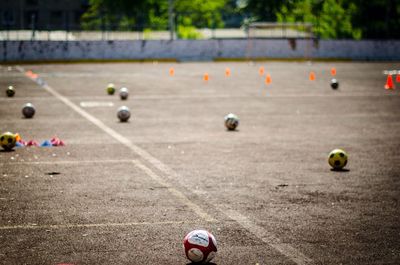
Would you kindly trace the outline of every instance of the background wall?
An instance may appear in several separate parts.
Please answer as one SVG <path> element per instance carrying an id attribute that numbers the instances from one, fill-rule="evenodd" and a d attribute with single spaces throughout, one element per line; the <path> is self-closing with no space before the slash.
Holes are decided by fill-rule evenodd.
<path id="1" fill-rule="evenodd" d="M 323 40 L 316 42 L 309 40 L 287 40 L 255 39 L 251 40 L 241 39 L 227 39 L 223 40 L 179 40 L 169 41 L 165 40 L 111 41 L 0 41 L 0 61 L 34 61 L 103 59 L 107 60 L 132 59 L 136 60 L 147 59 L 175 59 L 180 61 L 191 60 L 208 60 L 228 58 L 289 58 L 347 59 L 356 60 L 400 60 L 400 41 L 390 40 L 381 41 L 369 40 L 356 41 L 352 40 Z"/>

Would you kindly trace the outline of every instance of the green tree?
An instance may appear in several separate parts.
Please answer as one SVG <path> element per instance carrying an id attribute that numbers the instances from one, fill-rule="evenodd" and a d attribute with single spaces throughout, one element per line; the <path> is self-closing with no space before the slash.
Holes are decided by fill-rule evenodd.
<path id="1" fill-rule="evenodd" d="M 277 19 L 277 14 L 283 5 L 289 2 L 289 0 L 239 0 L 238 2 L 243 11 L 247 13 L 251 17 L 255 20 L 267 22 L 275 22 Z"/>
<path id="2" fill-rule="evenodd" d="M 141 30 L 146 29 L 146 33 L 152 30 L 164 30 L 168 29 L 168 0 L 90 0 L 90 7 L 86 13 L 81 17 L 82 27 L 89 30 L 100 29 L 127 30 L 132 29 Z M 222 12 L 230 0 L 215 0 L 211 1 L 197 0 L 187 1 L 189 0 L 173 0 L 174 12 L 176 16 L 178 35 L 183 38 L 199 38 L 200 36 L 196 29 L 203 27 L 215 28 L 224 26 L 222 16 Z"/>
<path id="3" fill-rule="evenodd" d="M 167 11 L 168 9 L 168 3 L 166 0 L 162 1 L 152 0 L 89 0 L 89 9 L 85 12 L 81 18 L 81 24 L 84 29 L 102 29 L 125 30 L 136 29 L 140 30 L 145 28 L 148 25 L 152 25 L 156 29 L 164 29 L 167 27 L 168 15 Z"/>
<path id="4" fill-rule="evenodd" d="M 355 4 L 348 1 L 340 0 L 327 0 L 323 1 L 319 0 L 296 0 L 282 6 L 277 14 L 277 20 L 280 22 L 311 22 L 314 26 L 314 32 L 318 37 L 325 38 L 330 38 L 334 39 L 339 38 L 352 38 L 357 39 L 361 38 L 361 29 L 354 27 L 352 21 L 353 16 L 357 12 L 357 8 Z"/>
<path id="5" fill-rule="evenodd" d="M 228 2 L 227 0 L 215 0 L 211 1 L 197 0 L 190 0 L 192 1 L 184 0 L 174 0 L 174 9 L 177 16 L 177 20 L 178 24 L 184 23 L 185 19 L 189 18 L 191 20 L 191 24 L 199 28 L 204 27 L 212 28 L 223 27 L 224 25 L 221 14 L 224 8 Z"/>
<path id="6" fill-rule="evenodd" d="M 363 38 L 376 39 L 400 39 L 400 0 L 371 0 L 367 1 L 361 0 L 348 0 L 358 7 L 358 11 L 353 18 L 353 22 L 356 26 L 362 30 L 362 34 Z"/>

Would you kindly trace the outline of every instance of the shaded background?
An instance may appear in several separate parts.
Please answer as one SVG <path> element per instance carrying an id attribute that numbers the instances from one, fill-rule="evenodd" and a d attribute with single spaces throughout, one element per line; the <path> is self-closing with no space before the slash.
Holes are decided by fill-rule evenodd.
<path id="1" fill-rule="evenodd" d="M 237 38 L 245 38 L 249 24 L 256 22 L 268 22 L 291 23 L 296 22 L 311 23 L 313 27 L 312 32 L 314 37 L 325 39 L 398 39 L 400 35 L 400 0 L 374 0 L 370 1 L 352 0 L 286 0 L 282 1 L 274 0 L 219 0 L 207 1 L 195 0 L 191 1 L 179 0 L 135 0 L 62 0 L 58 1 L 44 0 L 2 0 L 0 4 L 0 38 L 4 40 L 23 39 L 43 39 L 38 31 L 60 31 L 64 34 L 70 31 L 88 31 L 103 32 L 99 38 L 106 39 L 166 39 L 171 38 L 169 30 L 173 30 L 173 38 L 180 39 Z M 277 34 L 273 29 L 258 37 L 294 37 L 290 34 L 297 34 L 305 30 L 294 28 L 295 33 L 287 31 Z M 134 32 L 138 33 L 109 37 L 104 33 L 113 31 Z M 46 39 L 57 39 L 57 37 L 48 34 Z"/>

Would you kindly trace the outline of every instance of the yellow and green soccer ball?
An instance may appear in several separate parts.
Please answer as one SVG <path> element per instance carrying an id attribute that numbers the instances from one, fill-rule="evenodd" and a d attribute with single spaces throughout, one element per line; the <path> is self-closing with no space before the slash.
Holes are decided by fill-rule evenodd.
<path id="1" fill-rule="evenodd" d="M 0 135 L 0 144 L 2 148 L 8 151 L 12 150 L 15 147 L 16 143 L 16 135 L 10 132 L 6 132 Z"/>
<path id="2" fill-rule="evenodd" d="M 344 150 L 340 149 L 334 149 L 334 150 L 330 152 L 328 161 L 331 167 L 335 170 L 340 170 L 344 168 L 347 165 L 348 161 L 348 156 Z"/>
<path id="3" fill-rule="evenodd" d="M 107 89 L 106 89 L 108 94 L 111 95 L 113 95 L 115 92 L 115 88 L 114 84 L 111 83 L 107 85 Z"/>

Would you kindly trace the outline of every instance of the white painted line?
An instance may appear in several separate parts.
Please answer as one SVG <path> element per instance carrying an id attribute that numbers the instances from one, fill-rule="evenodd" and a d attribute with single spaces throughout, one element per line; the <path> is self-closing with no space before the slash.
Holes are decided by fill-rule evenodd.
<path id="1" fill-rule="evenodd" d="M 101 121 L 79 107 L 67 98 L 62 95 L 46 84 L 42 85 L 42 87 L 55 97 L 71 108 L 79 114 L 91 122 L 102 130 L 109 135 L 127 147 L 161 171 L 172 175 L 172 170 L 160 161 L 151 155 L 146 151 L 134 144 L 125 137 L 112 129 L 106 125 Z M 215 220 L 198 206 L 193 203 L 183 194 L 173 189 L 169 189 L 172 193 L 183 201 L 201 217 L 208 221 Z M 154 178 L 158 175 L 152 174 L 151 177 L 157 181 L 161 180 L 161 177 Z M 25 73 L 24 68 L 17 66 L 17 68 L 21 73 Z M 144 170 L 147 167 L 140 167 Z M 151 171 L 147 171 L 146 173 L 150 174 Z M 27 77 L 34 81 L 35 79 Z"/>
<path id="2" fill-rule="evenodd" d="M 182 193 L 176 189 L 170 184 L 164 180 L 150 169 L 147 167 L 142 163 L 136 160 L 131 161 L 138 167 L 143 170 L 146 174 L 159 184 L 162 186 L 166 187 L 170 193 L 177 197 L 180 201 L 186 205 L 199 216 L 201 217 L 208 222 L 215 222 L 216 220 L 208 214 L 196 204 L 194 203 L 190 200 Z"/>
<path id="3" fill-rule="evenodd" d="M 270 233 L 266 232 L 266 230 L 260 226 L 255 223 L 251 221 L 245 216 L 234 210 L 225 208 L 221 206 L 217 206 L 217 209 L 226 214 L 231 219 L 236 221 L 243 227 L 254 235 L 259 239 L 273 248 L 285 256 L 289 258 L 294 262 L 299 265 L 313 264 L 313 260 L 304 255 L 304 254 L 289 244 L 280 242 L 280 240 L 276 237 Z"/>
<path id="4" fill-rule="evenodd" d="M 44 225 L 40 225 L 32 224 L 22 225 L 0 226 L 0 230 L 14 230 L 21 229 L 25 230 L 32 229 L 30 230 L 37 229 L 65 229 L 74 228 L 107 227 L 115 227 L 138 226 L 148 226 L 157 225 L 180 224 L 184 224 L 189 222 L 181 221 L 165 221 L 163 222 L 139 222 L 117 223 L 109 223 L 87 224 L 64 224 Z"/>
<path id="5" fill-rule="evenodd" d="M 39 101 L 46 100 L 44 101 L 49 101 L 54 100 L 54 98 L 50 96 L 46 97 L 12 97 L 14 98 L 2 97 L 1 96 L 0 101 L 17 101 L 26 102 Z"/>
<path id="6" fill-rule="evenodd" d="M 114 103 L 112 102 L 93 101 L 82 101 L 84 102 L 80 102 L 80 106 L 85 108 L 102 107 L 113 107 L 114 105 Z"/>
<path id="7" fill-rule="evenodd" d="M 178 179 L 178 175 L 175 171 L 140 147 L 134 144 L 128 139 L 104 124 L 104 123 L 76 105 L 67 98 L 60 94 L 47 84 L 43 84 L 42 87 L 55 97 L 61 101 L 109 135 L 130 149 L 168 177 Z M 313 264 L 312 260 L 288 244 L 279 244 L 268 242 L 273 237 L 266 237 L 266 232 L 260 227 L 241 214 L 232 210 L 227 210 L 220 208 L 219 210 L 227 216 L 241 225 L 245 229 L 253 234 L 262 241 L 274 248 L 297 264 L 301 265 L 306 264 Z M 137 165 L 147 173 L 151 177 L 158 182 L 165 183 L 168 187 L 172 187 L 169 183 L 158 176 L 146 167 L 140 163 L 137 163 Z M 205 212 L 197 205 L 192 202 L 183 194 L 178 191 L 178 193 L 173 195 L 178 197 L 183 196 L 181 199 L 192 204 L 191 209 L 194 204 L 196 208 L 201 210 L 195 212 L 202 218 L 209 215 L 204 215 Z M 24 74 L 25 72 L 22 67 L 16 66 L 17 70 Z M 187 187 L 183 184 L 180 185 L 190 191 L 190 187 Z M 35 78 L 29 77 L 31 80 L 36 82 Z"/>
<path id="8" fill-rule="evenodd" d="M 6 164 L 12 165 L 10 164 L 23 165 L 41 165 L 52 164 L 50 165 L 57 164 L 100 164 L 117 163 L 115 164 L 122 163 L 132 163 L 132 160 L 128 160 L 125 159 L 121 160 L 79 160 L 73 161 L 75 160 L 66 161 L 68 160 L 58 161 L 24 161 L 10 162 Z"/>

